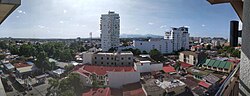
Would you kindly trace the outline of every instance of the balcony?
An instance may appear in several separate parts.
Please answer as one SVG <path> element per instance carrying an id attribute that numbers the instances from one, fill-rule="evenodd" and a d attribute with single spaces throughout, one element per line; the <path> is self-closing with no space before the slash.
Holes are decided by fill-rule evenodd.
<path id="1" fill-rule="evenodd" d="M 18 7 L 21 5 L 21 0 L 0 0 L 0 24 L 2 24 L 5 19 Z"/>

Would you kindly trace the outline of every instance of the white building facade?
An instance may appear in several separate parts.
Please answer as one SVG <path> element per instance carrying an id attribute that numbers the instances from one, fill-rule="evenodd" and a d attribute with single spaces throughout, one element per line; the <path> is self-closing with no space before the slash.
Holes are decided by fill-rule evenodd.
<path id="1" fill-rule="evenodd" d="M 189 37 L 188 28 L 186 27 L 181 27 L 177 28 L 172 28 L 170 32 L 166 32 L 165 35 L 165 37 L 163 38 L 172 40 L 173 46 L 173 51 L 177 51 L 181 49 L 185 49 L 183 50 L 189 49 Z"/>
<path id="2" fill-rule="evenodd" d="M 100 26 L 101 34 L 101 45 L 102 51 L 107 51 L 111 48 L 117 48 L 119 47 L 120 39 L 119 41 L 120 29 L 120 19 L 119 14 L 118 14 L 114 12 L 109 11 L 108 14 L 103 14 L 101 15 L 101 19 L 100 23 L 101 22 Z"/>
<path id="3" fill-rule="evenodd" d="M 172 41 L 168 39 L 161 39 L 155 40 L 151 39 L 147 41 L 138 41 L 134 40 L 133 43 L 133 47 L 142 50 L 140 51 L 145 51 L 149 53 L 151 50 L 156 49 L 160 51 L 162 53 L 172 53 L 173 51 Z"/>
<path id="4" fill-rule="evenodd" d="M 154 63 L 150 61 L 141 61 L 134 63 L 134 69 L 138 72 L 143 73 L 144 72 L 148 72 L 159 71 L 163 69 L 163 63 Z"/>

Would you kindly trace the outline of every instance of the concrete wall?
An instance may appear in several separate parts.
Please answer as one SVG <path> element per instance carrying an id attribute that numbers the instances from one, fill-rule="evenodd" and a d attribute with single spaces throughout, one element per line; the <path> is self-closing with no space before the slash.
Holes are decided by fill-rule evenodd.
<path id="1" fill-rule="evenodd" d="M 243 23 L 242 40 L 242 50 L 241 54 L 240 71 L 240 81 L 239 79 L 240 83 L 239 88 L 240 88 L 239 93 L 240 96 L 249 96 L 250 94 L 250 71 L 249 73 L 250 67 L 250 50 L 249 52 L 250 46 L 250 15 L 250 0 L 244 0 L 243 15 Z"/>
<path id="2" fill-rule="evenodd" d="M 91 52 L 84 52 L 82 55 L 83 60 L 83 64 L 91 64 L 92 63 L 92 59 L 93 53 Z"/>
<path id="3" fill-rule="evenodd" d="M 146 72 L 159 71 L 163 69 L 163 64 L 162 63 L 154 64 L 150 64 L 150 62 L 146 63 L 140 64 L 135 64 L 135 66 L 134 66 L 136 71 L 141 72 L 139 73 Z"/>
<path id="4" fill-rule="evenodd" d="M 138 72 L 108 72 L 108 81 L 109 87 L 114 88 L 121 88 L 123 85 L 131 83 L 139 82 L 140 80 L 140 73 Z"/>

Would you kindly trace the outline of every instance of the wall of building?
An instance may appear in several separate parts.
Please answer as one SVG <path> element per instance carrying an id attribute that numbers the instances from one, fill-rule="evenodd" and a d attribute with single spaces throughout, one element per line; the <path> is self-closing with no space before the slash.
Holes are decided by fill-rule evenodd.
<path id="1" fill-rule="evenodd" d="M 101 46 L 103 51 L 107 51 L 111 48 L 118 48 L 120 43 L 119 37 L 120 33 L 120 19 L 119 14 L 117 14 L 113 12 L 109 12 L 108 14 L 102 14 L 101 19 L 101 23 L 100 27 L 101 33 Z"/>
<path id="2" fill-rule="evenodd" d="M 249 71 L 250 69 L 250 53 L 249 48 L 250 50 L 250 43 L 249 45 L 250 37 L 249 39 L 250 35 L 250 10 L 247 9 L 250 9 L 250 0 L 244 0 L 243 17 L 243 23 L 242 40 L 242 50 L 241 54 L 240 71 L 240 86 L 239 84 L 240 92 L 239 91 L 240 95 L 241 96 L 245 96 L 246 94 L 246 96 L 250 95 L 250 90 L 249 92 L 250 86 L 250 75 L 249 77 L 250 73 Z"/>
<path id="3" fill-rule="evenodd" d="M 163 69 L 163 64 L 161 63 L 155 63 L 151 64 L 150 60 L 149 62 L 142 63 L 138 63 L 140 62 L 134 64 L 134 66 L 135 70 L 141 73 L 146 72 L 148 72 L 159 71 Z"/>
<path id="4" fill-rule="evenodd" d="M 165 39 L 160 39 L 162 40 L 157 40 L 141 41 L 135 41 L 134 39 L 133 44 L 134 48 L 140 49 L 141 51 L 145 51 L 149 53 L 151 50 L 156 49 L 160 51 L 162 53 L 171 53 L 173 52 L 172 48 L 173 50 L 172 45 L 173 47 L 171 40 Z"/>
<path id="5" fill-rule="evenodd" d="M 92 62 L 92 57 L 94 53 L 90 52 L 84 52 L 82 55 L 83 60 L 83 64 L 91 64 Z"/>
<path id="6" fill-rule="evenodd" d="M 140 73 L 138 72 L 108 72 L 108 81 L 109 87 L 114 88 L 121 88 L 122 86 L 123 85 L 131 83 L 139 82 L 140 80 Z"/>
<path id="7" fill-rule="evenodd" d="M 107 66 L 133 66 L 133 53 L 131 52 L 129 53 L 101 53 L 93 54 L 92 60 L 92 64 Z"/>

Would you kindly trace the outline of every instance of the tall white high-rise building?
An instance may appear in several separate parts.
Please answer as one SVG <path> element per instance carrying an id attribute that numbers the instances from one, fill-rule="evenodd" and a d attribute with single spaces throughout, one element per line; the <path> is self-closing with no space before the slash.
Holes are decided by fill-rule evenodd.
<path id="1" fill-rule="evenodd" d="M 173 29 L 169 32 L 166 32 L 165 35 L 165 37 L 163 38 L 168 39 L 172 39 L 173 45 L 173 51 L 177 51 L 181 49 L 185 49 L 183 50 L 189 49 L 189 37 L 188 28 L 186 27 L 181 27 L 177 28 L 171 28 Z"/>
<path id="2" fill-rule="evenodd" d="M 108 14 L 103 14 L 101 15 L 101 19 L 100 23 L 101 22 L 100 26 L 101 34 L 101 45 L 102 51 L 107 51 L 111 48 L 113 48 L 117 49 L 119 47 L 120 39 L 119 41 L 120 29 L 120 19 L 119 14 L 115 13 L 116 12 L 109 11 Z"/>

